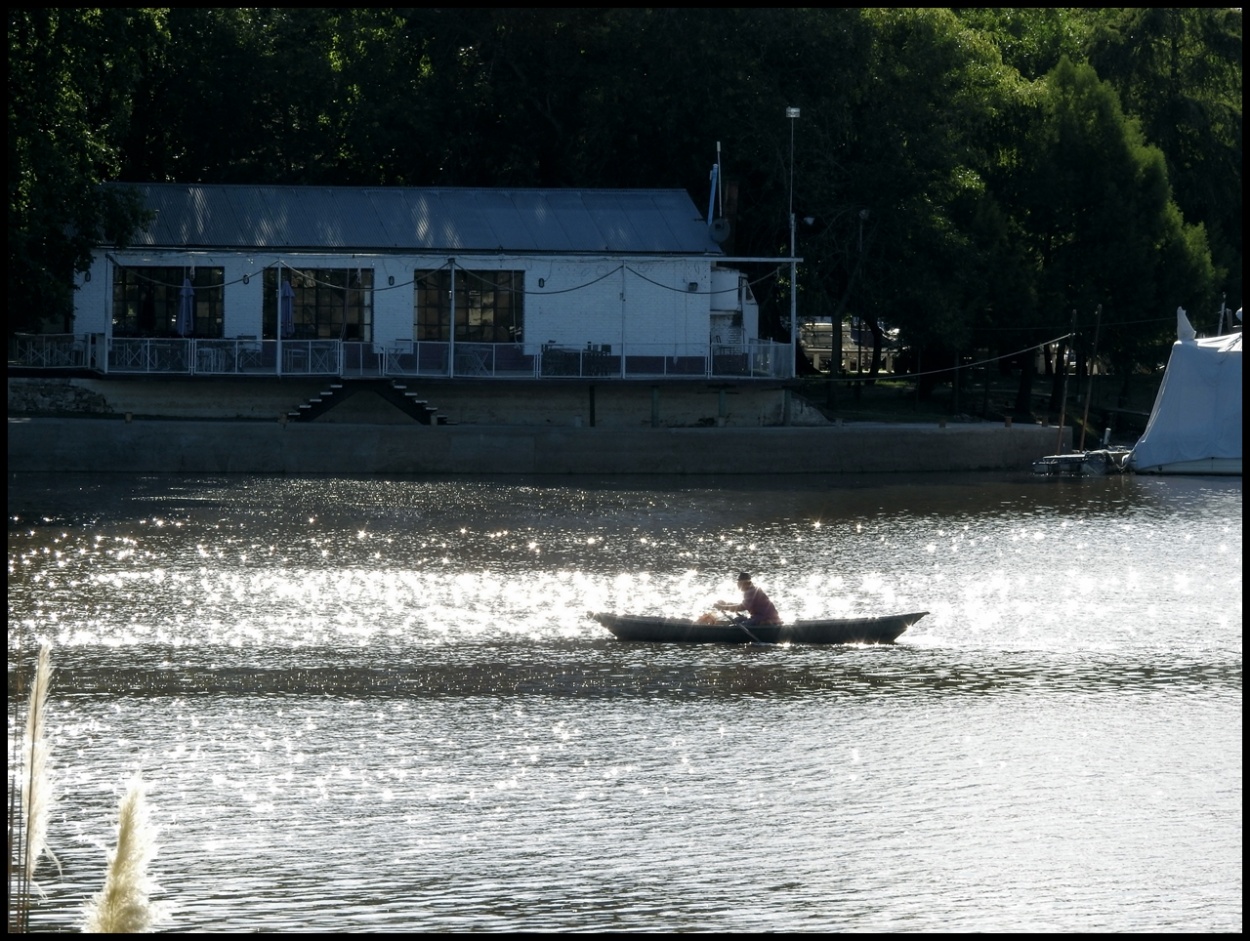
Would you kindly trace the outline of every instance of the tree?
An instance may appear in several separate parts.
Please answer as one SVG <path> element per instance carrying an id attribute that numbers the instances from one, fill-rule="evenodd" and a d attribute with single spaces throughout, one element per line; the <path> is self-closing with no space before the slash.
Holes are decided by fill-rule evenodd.
<path id="1" fill-rule="evenodd" d="M 1242 136 L 1242 11 L 1238 8 L 1132 8 L 1107 11 L 1090 40 L 1089 60 L 1100 76 L 1116 88 L 1126 110 L 1139 118 L 1145 138 L 1163 152 L 1176 204 L 1187 221 L 1204 225 L 1216 268 L 1217 284 L 1239 305 L 1243 289 L 1243 228 L 1242 169 L 1245 163 Z"/>
<path id="2" fill-rule="evenodd" d="M 135 182 L 166 181 L 190 183 L 295 182 L 282 177 L 277 152 L 282 143 L 274 136 L 284 117 L 273 103 L 287 97 L 279 81 L 290 81 L 292 70 L 287 63 L 274 63 L 272 21 L 283 13 L 253 9 L 172 8 L 167 17 L 168 39 L 161 47 L 150 50 L 134 92 L 136 107 L 125 138 L 118 179 Z"/>
<path id="3" fill-rule="evenodd" d="M 1136 122 L 1123 114 L 1116 92 L 1087 65 L 1076 65 L 1065 59 L 1042 80 L 1033 122 L 1025 136 L 1016 166 L 1006 174 L 1002 187 L 1037 270 L 1037 325 L 1053 336 L 1065 332 L 1074 309 L 1088 321 L 1098 304 L 1103 307 L 1100 349 L 1120 371 L 1129 372 L 1137 362 L 1154 362 L 1171 341 L 1173 321 L 1158 312 L 1211 301 L 1213 272 L 1202 227 L 1186 225 L 1172 199 L 1162 152 L 1144 142 Z M 1022 389 L 1021 406 L 1028 392 Z"/>
<path id="4" fill-rule="evenodd" d="M 955 13 L 966 26 L 979 32 L 997 47 L 1005 64 L 1019 72 L 1025 79 L 1032 81 L 1044 76 L 1065 56 L 1074 61 L 1084 61 L 1090 36 L 1102 11 L 1070 8 L 1026 7 L 1022 8 L 958 8 Z"/>
<path id="5" fill-rule="evenodd" d="M 9 333 L 47 328 L 69 332 L 72 315 L 72 275 L 89 267 L 92 252 L 99 243 L 124 243 L 142 220 L 141 206 L 133 195 L 102 192 L 96 184 L 117 177 L 120 143 L 130 116 L 131 93 L 138 80 L 140 57 L 163 42 L 163 23 L 160 11 L 62 8 L 17 8 L 8 13 L 9 67 Z"/>
<path id="6" fill-rule="evenodd" d="M 1002 135 L 998 117 L 1014 95 L 1015 73 L 1003 67 L 996 49 L 949 12 L 940 10 L 883 10 L 867 14 L 873 28 L 870 60 L 852 124 L 854 131 L 841 156 L 847 168 L 843 186 L 870 212 L 871 236 L 863 277 L 861 308 L 869 321 L 898 327 L 905 342 L 921 355 L 921 371 L 952 365 L 957 352 L 969 347 L 976 323 L 987 303 L 984 272 L 991 267 L 986 252 L 990 243 L 980 243 L 970 226 L 986 199 L 986 173 Z"/>

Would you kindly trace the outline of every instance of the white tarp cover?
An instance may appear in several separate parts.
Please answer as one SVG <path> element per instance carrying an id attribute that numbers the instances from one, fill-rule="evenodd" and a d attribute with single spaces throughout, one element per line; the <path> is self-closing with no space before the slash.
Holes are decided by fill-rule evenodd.
<path id="1" fill-rule="evenodd" d="M 1240 332 L 1207 339 L 1197 339 L 1183 309 L 1178 309 L 1178 340 L 1174 345 L 1146 429 L 1132 451 L 1132 465 L 1138 472 L 1176 463 L 1216 458 L 1241 460 L 1242 454 L 1242 377 Z"/>

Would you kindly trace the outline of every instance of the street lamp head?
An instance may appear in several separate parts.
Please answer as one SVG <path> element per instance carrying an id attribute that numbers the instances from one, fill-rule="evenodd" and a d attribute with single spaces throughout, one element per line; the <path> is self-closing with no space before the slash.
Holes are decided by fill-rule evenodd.
<path id="1" fill-rule="evenodd" d="M 797 119 L 800 115 L 800 109 L 796 107 L 786 107 L 786 117 L 790 119 Z"/>

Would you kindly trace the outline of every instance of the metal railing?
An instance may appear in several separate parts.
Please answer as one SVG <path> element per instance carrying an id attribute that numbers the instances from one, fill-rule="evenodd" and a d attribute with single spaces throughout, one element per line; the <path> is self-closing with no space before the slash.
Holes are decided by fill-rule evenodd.
<path id="1" fill-rule="evenodd" d="M 16 334 L 9 339 L 9 360 L 11 364 L 43 369 L 67 369 L 84 368 L 88 366 L 87 354 L 89 338 L 85 335 L 61 334 Z"/>
<path id="2" fill-rule="evenodd" d="M 111 339 L 107 344 L 106 364 L 105 371 L 109 373 L 134 374 L 186 375 L 192 373 L 193 354 L 195 341 L 172 339 Z"/>
<path id="3" fill-rule="evenodd" d="M 588 344 L 584 348 L 548 343 L 536 348 L 528 345 L 435 341 L 398 341 L 385 346 L 366 342 L 330 340 L 264 340 L 253 337 L 204 339 L 108 337 L 97 335 L 18 335 L 10 339 L 9 366 L 45 369 L 89 369 L 105 374 L 142 375 L 365 377 L 473 378 L 478 379 L 616 379 L 631 380 L 731 378 L 736 379 L 787 379 L 793 375 L 793 358 L 791 345 L 757 340 L 742 345 L 710 344 L 706 346 L 638 343 L 621 346 Z"/>

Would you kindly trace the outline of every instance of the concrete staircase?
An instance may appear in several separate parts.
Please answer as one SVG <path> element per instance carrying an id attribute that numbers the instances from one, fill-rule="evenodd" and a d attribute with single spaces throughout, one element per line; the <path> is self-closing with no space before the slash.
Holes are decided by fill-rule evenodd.
<path id="1" fill-rule="evenodd" d="M 449 423 L 446 417 L 438 414 L 437 410 L 399 381 L 384 379 L 331 380 L 328 387 L 287 413 L 288 421 L 313 421 L 352 396 L 361 392 L 372 392 L 422 424 L 431 425 L 445 425 Z"/>

